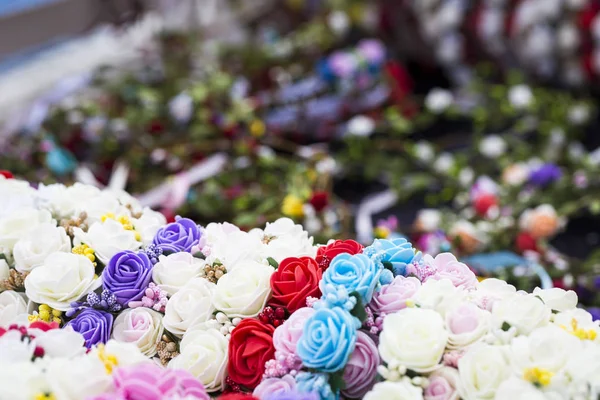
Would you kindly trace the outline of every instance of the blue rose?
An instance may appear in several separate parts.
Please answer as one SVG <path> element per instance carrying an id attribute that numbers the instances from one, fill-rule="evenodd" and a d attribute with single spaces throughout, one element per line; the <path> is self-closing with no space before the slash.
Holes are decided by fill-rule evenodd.
<path id="1" fill-rule="evenodd" d="M 367 254 L 378 261 L 391 264 L 394 275 L 406 275 L 406 268 L 408 264 L 412 263 L 416 256 L 417 258 L 421 254 L 416 252 L 411 243 L 404 238 L 396 238 L 391 240 L 385 239 L 376 239 L 372 245 L 365 249 L 364 253 Z"/>
<path id="2" fill-rule="evenodd" d="M 373 293 L 378 282 L 380 273 L 382 268 L 374 263 L 369 257 L 363 254 L 358 254 L 352 255 L 345 253 L 338 255 L 332 260 L 328 269 L 324 272 L 320 286 L 323 293 L 327 291 L 323 289 L 328 285 L 341 286 L 345 287 L 349 294 L 355 291 L 360 295 L 364 304 L 368 304 L 373 296 Z"/>
<path id="3" fill-rule="evenodd" d="M 306 321 L 302 335 L 297 344 L 297 354 L 307 368 L 314 368 L 326 372 L 334 372 L 343 369 L 354 349 L 357 336 L 356 331 L 361 323 L 347 311 L 338 307 L 333 308 L 320 308 Z"/>
<path id="4" fill-rule="evenodd" d="M 328 382 L 329 376 L 326 374 L 316 374 L 308 372 L 299 372 L 296 377 L 296 389 L 302 393 L 309 393 L 313 395 L 317 395 L 317 398 L 321 400 L 335 400 L 339 399 L 339 393 L 334 393 L 331 388 Z"/>

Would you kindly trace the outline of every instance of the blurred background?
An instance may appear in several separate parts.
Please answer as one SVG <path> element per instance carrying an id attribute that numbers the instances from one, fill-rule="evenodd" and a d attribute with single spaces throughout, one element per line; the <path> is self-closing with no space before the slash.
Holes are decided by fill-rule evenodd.
<path id="1" fill-rule="evenodd" d="M 185 213 L 203 223 L 228 220 L 250 229 L 283 215 L 304 224 L 320 241 L 333 237 L 354 237 L 364 242 L 377 238 L 409 237 L 419 248 L 433 254 L 451 249 L 483 276 L 501 276 L 526 286 L 545 285 L 576 288 L 587 305 L 598 305 L 599 271 L 600 156 L 597 106 L 600 66 L 600 0 L 5 0 L 0 2 L 0 168 L 5 176 L 24 178 L 36 185 L 81 183 L 129 192 L 169 217 Z"/>

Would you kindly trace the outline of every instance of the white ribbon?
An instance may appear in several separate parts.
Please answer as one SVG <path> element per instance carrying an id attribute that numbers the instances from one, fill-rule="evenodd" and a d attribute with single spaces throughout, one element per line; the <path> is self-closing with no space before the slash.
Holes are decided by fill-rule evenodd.
<path id="1" fill-rule="evenodd" d="M 117 191 L 121 191 L 125 190 L 130 170 L 129 165 L 125 162 L 121 161 L 117 161 L 113 167 L 113 170 L 108 184 L 106 188 Z M 78 166 L 74 174 L 76 180 L 81 183 L 94 186 L 103 189 L 104 185 L 98 181 L 90 169 L 85 166 Z"/>
<path id="2" fill-rule="evenodd" d="M 355 228 L 357 235 L 357 240 L 361 243 L 371 243 L 373 239 L 373 215 L 383 211 L 397 203 L 398 197 L 394 191 L 389 189 L 382 192 L 368 196 L 359 205 L 356 214 Z"/>

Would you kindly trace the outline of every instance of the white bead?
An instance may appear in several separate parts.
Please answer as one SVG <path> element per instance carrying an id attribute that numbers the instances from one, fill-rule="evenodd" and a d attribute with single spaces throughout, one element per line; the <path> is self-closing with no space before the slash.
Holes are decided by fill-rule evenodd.
<path id="1" fill-rule="evenodd" d="M 225 322 L 229 322 L 229 320 L 225 314 L 221 312 L 220 312 L 216 314 L 216 319 L 219 323 L 224 324 Z"/>

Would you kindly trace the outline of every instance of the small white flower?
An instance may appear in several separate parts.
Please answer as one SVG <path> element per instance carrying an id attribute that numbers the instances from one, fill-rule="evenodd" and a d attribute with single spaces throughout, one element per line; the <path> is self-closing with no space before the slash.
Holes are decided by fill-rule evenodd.
<path id="1" fill-rule="evenodd" d="M 330 175 L 334 173 L 337 169 L 337 164 L 334 158 L 330 157 L 327 157 L 317 162 L 315 168 L 319 174 L 323 174 Z"/>
<path id="2" fill-rule="evenodd" d="M 435 154 L 432 146 L 428 142 L 420 141 L 415 144 L 414 149 L 416 157 L 421 161 L 425 162 L 429 162 L 433 160 Z"/>
<path id="3" fill-rule="evenodd" d="M 95 268 L 91 261 L 82 255 L 57 252 L 48 256 L 42 265 L 32 270 L 25 280 L 26 294 L 30 300 L 39 304 L 47 304 L 56 310 L 67 311 L 70 307 L 71 303 L 78 300 L 85 295 L 99 287 L 102 283 L 101 279 L 95 277 Z"/>
<path id="4" fill-rule="evenodd" d="M 443 154 L 442 152 L 434 163 L 433 168 L 439 173 L 446 174 L 449 170 L 453 168 L 454 164 L 454 157 L 449 153 L 444 152 Z"/>
<path id="5" fill-rule="evenodd" d="M 375 122 L 371 118 L 364 116 L 360 115 L 356 116 L 349 121 L 347 126 L 347 130 L 350 135 L 362 137 L 366 137 L 370 136 L 373 132 L 375 128 Z"/>
<path id="6" fill-rule="evenodd" d="M 575 50 L 579 46 L 580 42 L 579 32 L 577 26 L 572 23 L 568 22 L 563 24 L 558 28 L 557 35 L 557 45 L 562 51 L 566 52 L 570 52 Z"/>
<path id="7" fill-rule="evenodd" d="M 496 135 L 490 135 L 481 140 L 479 147 L 479 151 L 485 156 L 489 158 L 497 158 L 501 156 L 505 153 L 507 149 L 507 145 L 505 141 L 500 136 Z"/>
<path id="8" fill-rule="evenodd" d="M 180 93 L 169 102 L 169 111 L 174 120 L 180 123 L 187 123 L 191 119 L 193 111 L 193 100 L 189 94 L 185 93 Z"/>
<path id="9" fill-rule="evenodd" d="M 342 11 L 334 11 L 329 15 L 327 19 L 328 25 L 334 33 L 340 36 L 346 33 L 350 25 L 349 19 L 346 13 Z"/>
<path id="10" fill-rule="evenodd" d="M 453 102 L 453 96 L 451 92 L 447 90 L 439 88 L 435 88 L 429 92 L 425 99 L 425 104 L 428 109 L 432 112 L 438 114 L 443 112 L 449 108 Z"/>
<path id="11" fill-rule="evenodd" d="M 519 84 L 510 88 L 508 93 L 509 101 L 516 109 L 524 109 L 528 107 L 532 103 L 533 99 L 533 94 L 529 86 L 523 84 Z"/>
<path id="12" fill-rule="evenodd" d="M 468 167 L 464 167 L 460 172 L 458 178 L 461 185 L 465 187 L 469 186 L 472 182 L 474 178 L 475 174 L 472 168 Z"/>
<path id="13" fill-rule="evenodd" d="M 590 115 L 590 110 L 588 106 L 584 104 L 579 104 L 570 108 L 568 113 L 568 117 L 569 121 L 575 125 L 582 125 L 586 123 L 589 119 Z"/>
<path id="14" fill-rule="evenodd" d="M 568 153 L 570 158 L 574 160 L 577 160 L 584 155 L 585 151 L 585 149 L 583 145 L 579 142 L 574 142 L 568 145 Z"/>
<path id="15" fill-rule="evenodd" d="M 432 232 L 440 228 L 441 220 L 441 212 L 437 209 L 421 209 L 417 214 L 414 225 L 417 230 L 421 232 Z"/>

